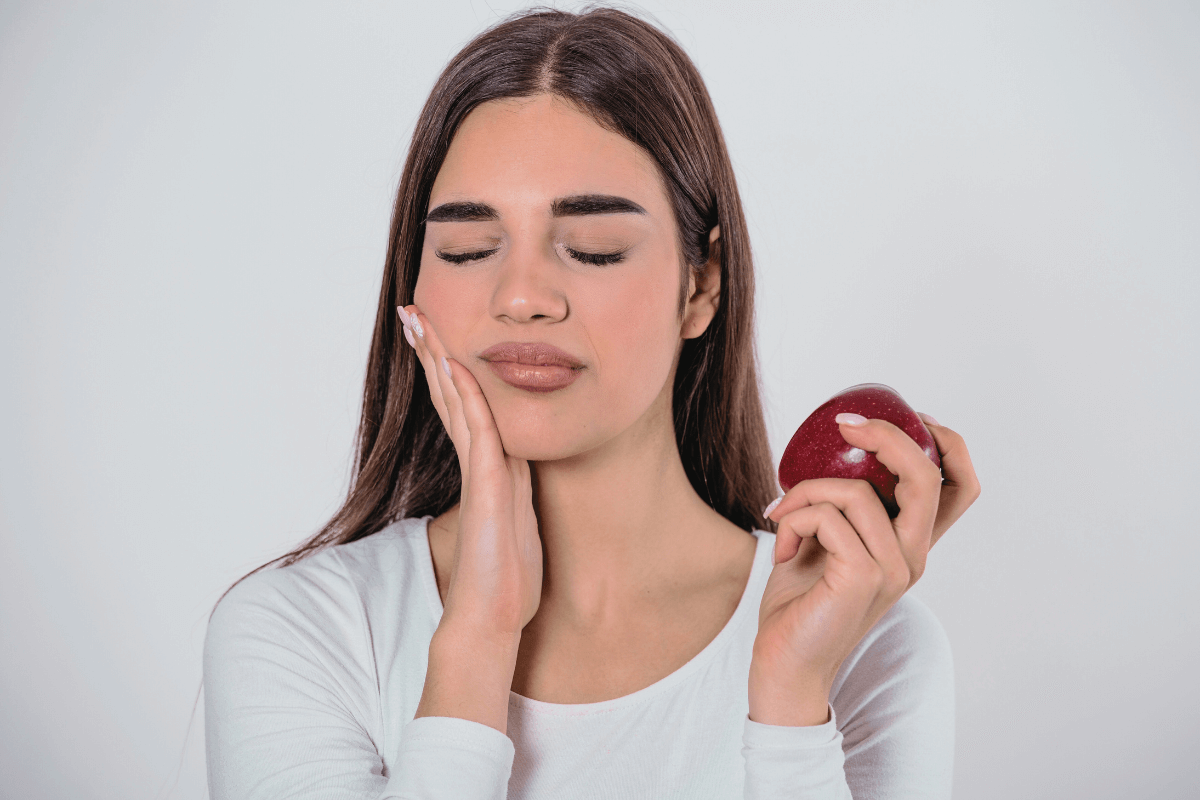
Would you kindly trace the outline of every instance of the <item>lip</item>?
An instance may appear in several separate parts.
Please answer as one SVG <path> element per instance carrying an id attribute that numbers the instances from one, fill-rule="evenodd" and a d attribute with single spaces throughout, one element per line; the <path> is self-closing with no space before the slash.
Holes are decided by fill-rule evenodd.
<path id="1" fill-rule="evenodd" d="M 480 357 L 490 362 L 508 362 L 536 366 L 558 366 L 573 369 L 583 368 L 583 363 L 565 351 L 547 343 L 541 342 L 522 342 L 510 341 L 496 344 L 480 353 Z"/>
<path id="2" fill-rule="evenodd" d="M 504 342 L 492 346 L 480 354 L 494 374 L 513 387 L 534 392 L 549 392 L 564 388 L 574 382 L 583 368 L 583 363 L 565 351 L 543 342 Z"/>

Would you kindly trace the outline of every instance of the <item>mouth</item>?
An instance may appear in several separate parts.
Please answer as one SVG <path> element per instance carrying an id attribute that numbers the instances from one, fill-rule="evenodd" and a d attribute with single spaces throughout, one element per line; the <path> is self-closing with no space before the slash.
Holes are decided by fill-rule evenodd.
<path id="1" fill-rule="evenodd" d="M 487 363 L 489 367 L 499 378 L 515 388 L 537 393 L 547 393 L 565 388 L 575 381 L 582 369 L 550 364 L 528 364 L 509 361 L 492 360 Z"/>
<path id="2" fill-rule="evenodd" d="M 533 392 L 551 392 L 565 388 L 575 381 L 585 365 L 577 358 L 566 351 L 546 342 L 531 341 L 527 342 L 509 341 L 495 344 L 478 355 L 488 363 L 489 367 L 499 378 L 515 388 Z"/>

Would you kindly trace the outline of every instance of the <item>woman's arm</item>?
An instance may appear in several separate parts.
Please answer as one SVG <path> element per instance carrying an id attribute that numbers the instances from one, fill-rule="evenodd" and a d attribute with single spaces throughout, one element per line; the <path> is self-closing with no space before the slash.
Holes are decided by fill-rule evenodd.
<path id="1" fill-rule="evenodd" d="M 744 800 L 848 800 L 852 797 L 846 777 L 843 749 L 843 735 L 839 730 L 835 710 L 827 705 L 829 721 L 823 724 L 810 726 L 782 726 L 759 723 L 747 717 L 744 725 L 742 754 L 745 761 L 745 777 Z"/>
<path id="2" fill-rule="evenodd" d="M 855 799 L 950 800 L 955 748 L 955 682 L 953 658 L 949 638 L 935 614 L 917 598 L 907 594 L 884 616 L 844 665 L 833 691 L 844 741 L 846 778 Z"/>
<path id="3" fill-rule="evenodd" d="M 463 719 L 433 716 L 415 719 L 404 728 L 388 773 L 379 749 L 383 726 L 375 665 L 360 598 L 342 572 L 309 564 L 302 576 L 293 570 L 270 570 L 247 577 L 220 602 L 209 623 L 204 650 L 204 676 L 208 775 L 211 800 L 382 800 L 392 798 L 407 800 L 500 800 L 505 797 L 514 754 L 512 740 L 490 726 Z"/>
<path id="4" fill-rule="evenodd" d="M 746 800 L 765 798 L 829 798 L 861 800 L 948 800 L 951 796 L 955 727 L 955 690 L 953 661 L 949 640 L 939 620 L 927 606 L 907 594 L 880 620 L 845 661 L 833 685 L 829 723 L 811 726 L 774 726 L 746 720 L 743 754 L 746 761 Z"/>
<path id="5" fill-rule="evenodd" d="M 209 789 L 211 800 L 238 800 L 297 797 L 375 800 L 385 787 L 384 765 L 370 731 L 377 707 L 368 694 L 373 679 L 350 642 L 361 623 L 338 602 L 323 602 L 332 595 L 305 592 L 305 582 L 273 570 L 246 577 L 220 601 L 209 622 L 203 653 L 206 739 Z"/>
<path id="6" fill-rule="evenodd" d="M 424 367 L 432 399 L 459 453 L 463 487 L 455 558 L 442 619 L 428 649 L 423 693 L 414 718 L 404 729 L 390 776 L 368 731 L 379 712 L 378 683 L 360 602 L 345 575 L 305 587 L 296 570 L 269 570 L 248 577 L 224 598 L 210 621 L 204 652 L 210 783 L 213 800 L 252 798 L 344 798 L 350 800 L 409 798 L 504 799 L 515 750 L 506 735 L 508 700 L 521 630 L 535 612 L 540 599 L 542 552 L 532 500 L 529 463 L 506 455 L 484 396 L 468 370 L 447 358 L 427 317 L 398 308 L 408 340 Z"/>
<path id="7" fill-rule="evenodd" d="M 874 490 L 865 481 L 824 478 L 801 481 L 763 512 L 780 523 L 775 542 L 775 565 L 764 593 L 749 680 L 749 721 L 799 729 L 793 736 L 808 742 L 822 726 L 831 726 L 833 687 L 853 655 L 875 641 L 881 647 L 858 674 L 870 677 L 860 689 L 870 700 L 869 714 L 843 720 L 843 731 L 866 725 L 863 747 L 875 754 L 865 757 L 864 787 L 876 780 L 886 787 L 881 796 L 932 796 L 927 786 L 947 782 L 953 754 L 935 743 L 953 735 L 953 680 L 948 647 L 928 630 L 941 631 L 940 624 L 928 612 L 913 638 L 927 648 L 897 663 L 891 651 L 912 645 L 880 639 L 879 622 L 894 614 L 897 603 L 924 572 L 930 549 L 979 494 L 979 484 L 961 436 L 923 416 L 941 455 L 940 471 L 906 432 L 883 420 L 869 420 L 857 414 L 839 414 L 836 419 L 845 440 L 873 454 L 899 479 L 896 494 L 900 513 L 892 520 Z M 922 762 L 917 737 L 903 734 L 924 714 L 921 695 L 933 695 L 933 705 L 950 711 L 929 716 L 942 726 L 928 728 L 936 752 L 928 766 Z M 850 786 L 838 787 L 832 756 L 826 791 L 778 796 L 846 798 Z M 888 720 L 883 729 L 895 728 L 896 749 L 915 760 L 877 758 L 890 751 L 872 719 Z M 916 692 L 889 692 L 889 684 L 911 664 L 917 668 Z M 893 781 L 916 785 L 915 794 L 903 794 Z M 861 770 L 846 751 L 845 773 Z M 919 610 L 908 614 L 919 620 Z"/>

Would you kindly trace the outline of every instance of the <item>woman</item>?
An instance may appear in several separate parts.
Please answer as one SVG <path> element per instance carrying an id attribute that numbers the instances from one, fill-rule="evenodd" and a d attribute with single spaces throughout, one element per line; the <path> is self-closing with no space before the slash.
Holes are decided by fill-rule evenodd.
<path id="1" fill-rule="evenodd" d="M 875 453 L 900 478 L 895 521 L 863 481 L 806 480 L 767 507 L 767 529 L 757 528 L 760 512 L 777 494 L 755 375 L 750 247 L 734 178 L 711 103 L 695 67 L 669 37 L 626 13 L 602 8 L 584 14 L 528 13 L 495 26 L 464 47 L 440 77 L 420 117 L 400 184 L 366 382 L 354 482 L 346 503 L 324 530 L 272 569 L 253 572 L 227 592 L 210 620 L 205 652 L 207 740 L 211 797 L 223 798 L 949 797 L 953 750 L 953 674 L 946 634 L 928 609 L 903 593 L 920 577 L 929 548 L 974 499 L 978 486 L 961 437 L 927 419 L 942 454 L 945 479 L 911 439 L 887 422 L 851 417 L 838 425 L 847 441 Z"/>

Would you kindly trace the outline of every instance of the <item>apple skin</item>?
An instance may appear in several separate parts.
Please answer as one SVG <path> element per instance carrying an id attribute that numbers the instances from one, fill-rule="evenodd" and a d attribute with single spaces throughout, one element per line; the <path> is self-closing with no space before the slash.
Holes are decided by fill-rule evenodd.
<path id="1" fill-rule="evenodd" d="M 827 477 L 865 480 L 875 489 L 890 517 L 895 518 L 900 512 L 894 495 L 899 478 L 892 473 L 871 453 L 855 447 L 844 439 L 834 417 L 841 413 L 857 413 L 869 419 L 881 419 L 896 425 L 913 439 L 939 469 L 941 464 L 934 439 L 919 416 L 894 389 L 882 384 L 866 383 L 853 386 L 841 391 L 816 409 L 800 426 L 785 449 L 778 470 L 779 482 L 785 492 L 801 481 Z"/>

